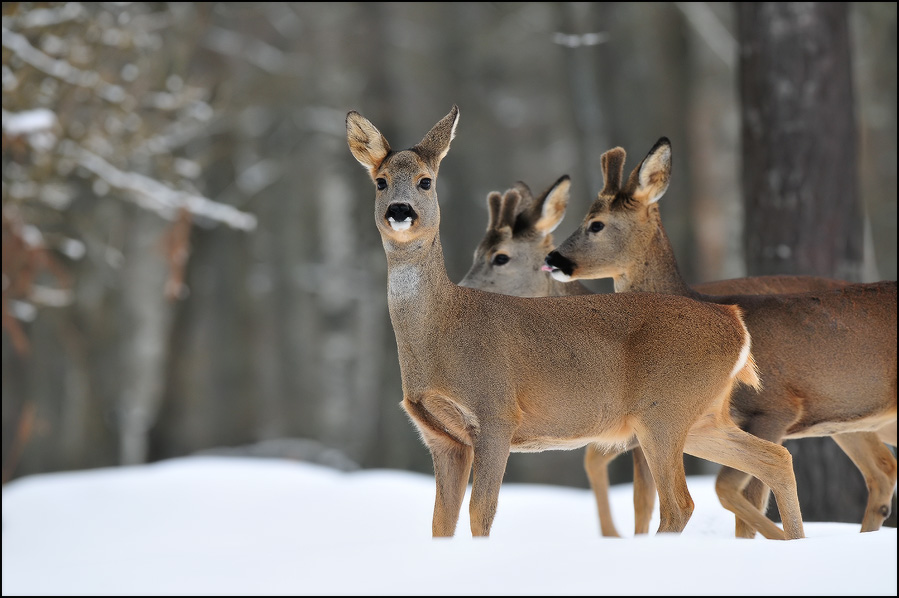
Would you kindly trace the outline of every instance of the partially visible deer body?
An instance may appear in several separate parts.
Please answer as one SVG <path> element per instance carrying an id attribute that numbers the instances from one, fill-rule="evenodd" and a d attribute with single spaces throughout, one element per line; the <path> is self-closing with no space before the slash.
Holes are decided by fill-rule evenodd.
<path id="1" fill-rule="evenodd" d="M 475 251 L 471 267 L 459 284 L 502 294 L 530 297 L 591 294 L 591 290 L 578 281 L 561 282 L 542 270 L 546 256 L 555 248 L 552 233 L 564 218 L 570 195 L 570 178 L 565 174 L 538 196 L 534 196 L 529 186 L 520 180 L 504 193 L 491 192 L 487 198 L 489 220 L 485 234 Z M 697 285 L 696 290 L 706 294 L 738 293 L 745 294 L 781 293 L 823 290 L 845 286 L 846 282 L 823 277 L 807 276 L 761 276 L 726 280 Z M 608 464 L 622 453 L 617 450 L 588 445 L 585 452 L 584 465 L 595 497 L 602 536 L 619 537 L 612 517 L 609 499 Z M 656 487 L 640 446 L 632 446 L 635 517 L 635 534 L 648 534 L 656 494 Z"/>
<path id="2" fill-rule="evenodd" d="M 375 218 L 387 258 L 389 311 L 397 343 L 405 409 L 432 454 L 437 490 L 431 530 L 434 536 L 453 536 L 472 468 L 471 532 L 478 537 L 489 534 L 509 453 L 577 448 L 592 443 L 619 445 L 638 438 L 659 490 L 660 532 L 682 532 L 694 508 L 685 480 L 682 455 L 685 441 L 717 454 L 712 460 L 746 470 L 771 485 L 783 517 L 783 531 L 740 496 L 729 505 L 733 511 L 779 538 L 804 536 L 790 454 L 782 447 L 742 432 L 729 417 L 728 396 L 736 383 L 758 386 L 748 335 L 737 308 L 658 294 L 610 294 L 569 297 L 520 298 L 458 286 L 448 279 L 439 237 L 439 209 L 436 191 L 437 172 L 454 136 L 459 114 L 456 106 L 412 148 L 395 152 L 373 124 L 355 111 L 346 115 L 347 137 L 351 153 L 366 168 L 376 186 Z"/>
<path id="3" fill-rule="evenodd" d="M 680 295 L 711 302 L 740 305 L 753 340 L 753 349 L 765 388 L 759 393 L 736 389 L 731 399 L 733 419 L 747 432 L 779 444 L 785 439 L 831 436 L 862 472 L 870 492 L 860 531 L 878 530 L 889 513 L 897 478 L 896 458 L 883 442 L 896 446 L 897 388 L 897 281 L 866 284 L 848 284 L 833 290 L 793 294 L 710 296 L 693 290 L 681 279 L 674 255 L 662 225 L 657 202 L 667 189 L 672 162 L 669 140 L 661 138 L 627 180 L 623 179 L 625 152 L 619 147 L 604 153 L 601 162 L 606 183 L 579 228 L 546 257 L 546 266 L 557 280 L 613 278 L 616 293 L 655 292 Z M 719 474 L 716 488 L 726 496 L 741 492 L 764 513 L 768 492 L 760 480 L 749 480 L 743 474 L 725 466 Z M 737 518 L 736 535 L 753 538 L 756 531 L 750 522 Z"/>

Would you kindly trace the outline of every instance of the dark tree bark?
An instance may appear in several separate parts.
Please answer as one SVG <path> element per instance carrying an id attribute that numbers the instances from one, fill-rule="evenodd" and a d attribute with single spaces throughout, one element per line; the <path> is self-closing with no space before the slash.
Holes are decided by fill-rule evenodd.
<path id="1" fill-rule="evenodd" d="M 851 78 L 847 3 L 747 2 L 736 4 L 740 50 L 740 87 L 742 103 L 743 185 L 745 208 L 744 242 L 748 275 L 779 274 L 824 275 L 851 281 L 860 281 L 863 258 L 863 213 L 858 191 L 857 138 Z M 829 437 L 785 442 L 793 456 L 802 513 L 806 521 L 861 522 L 867 495 L 862 475 Z"/>

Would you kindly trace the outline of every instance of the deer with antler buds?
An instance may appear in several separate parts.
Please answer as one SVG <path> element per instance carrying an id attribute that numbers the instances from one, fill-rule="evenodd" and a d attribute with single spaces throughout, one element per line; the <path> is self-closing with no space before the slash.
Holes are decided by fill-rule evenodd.
<path id="1" fill-rule="evenodd" d="M 486 232 L 474 252 L 472 265 L 459 284 L 492 292 L 527 297 L 581 295 L 593 292 L 579 281 L 562 282 L 542 271 L 545 258 L 555 247 L 552 234 L 564 217 L 570 197 L 570 177 L 563 175 L 541 194 L 535 196 L 527 184 L 520 180 L 503 193 L 491 192 L 487 196 L 488 222 Z M 703 294 L 760 294 L 802 292 L 824 290 L 846 286 L 847 282 L 819 276 L 789 276 L 769 275 L 722 280 L 696 285 L 694 289 Z M 608 472 L 609 463 L 623 453 L 602 446 L 588 445 L 584 457 L 584 465 L 596 502 L 601 534 L 605 536 L 619 537 L 611 512 L 609 496 L 610 482 Z M 636 444 L 630 449 L 633 458 L 634 524 L 635 534 L 648 534 L 656 496 L 655 484 L 640 447 Z"/>
<path id="2" fill-rule="evenodd" d="M 600 157 L 605 183 L 579 227 L 545 258 L 546 267 L 557 280 L 613 278 L 616 294 L 653 292 L 675 294 L 713 303 L 740 305 L 753 340 L 753 350 L 765 385 L 761 392 L 736 389 L 731 400 L 731 413 L 737 424 L 754 435 L 779 444 L 785 439 L 831 436 L 862 472 L 870 492 L 860 531 L 877 531 L 888 516 L 897 480 L 897 460 L 885 443 L 897 446 L 897 281 L 845 285 L 833 290 L 788 294 L 710 296 L 699 293 L 682 281 L 673 252 L 663 227 L 657 202 L 667 190 L 671 171 L 671 146 L 667 138 L 661 138 L 625 181 L 624 176 L 625 150 L 616 147 Z M 741 493 L 763 511 L 769 494 L 761 479 L 750 480 L 741 472 L 726 466 L 719 472 L 716 488 L 727 495 Z M 738 516 L 735 529 L 738 536 L 753 537 L 757 531 L 767 534 Z"/>
<path id="3" fill-rule="evenodd" d="M 772 488 L 783 517 L 783 531 L 741 496 L 721 498 L 727 508 L 780 538 L 801 538 L 803 531 L 790 455 L 784 448 L 741 431 L 730 418 L 729 397 L 734 385 L 760 386 L 751 352 L 751 340 L 738 308 L 657 294 L 616 294 L 528 298 L 509 296 L 458 286 L 448 279 L 439 236 L 440 212 L 437 199 L 437 173 L 458 127 L 459 110 L 456 105 L 411 149 L 395 151 L 372 123 L 355 111 L 346 115 L 347 139 L 351 153 L 365 167 L 375 185 L 374 216 L 388 263 L 388 308 L 397 343 L 404 408 L 432 454 L 437 490 L 431 531 L 434 536 L 453 536 L 470 474 L 474 477 L 469 508 L 472 535 L 488 537 L 509 453 L 577 448 L 594 442 L 615 447 L 639 440 L 658 488 L 660 509 L 659 532 L 682 532 L 693 510 L 683 467 L 683 451 L 742 469 L 762 479 Z"/>

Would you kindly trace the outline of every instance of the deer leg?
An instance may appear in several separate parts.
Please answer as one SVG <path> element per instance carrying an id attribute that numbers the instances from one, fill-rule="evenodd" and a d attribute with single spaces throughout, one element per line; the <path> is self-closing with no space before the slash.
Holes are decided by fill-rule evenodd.
<path id="1" fill-rule="evenodd" d="M 736 425 L 719 420 L 717 425 L 704 426 L 691 432 L 687 440 L 686 453 L 724 465 L 716 480 L 716 491 L 723 506 L 748 523 L 769 539 L 792 539 L 804 537 L 798 496 L 791 455 L 783 446 L 754 436 L 740 429 Z M 746 499 L 741 492 L 749 480 L 749 476 L 755 476 L 772 489 L 780 512 L 784 528 L 782 530 Z"/>
<path id="2" fill-rule="evenodd" d="M 693 512 L 694 504 L 687 487 L 683 459 L 683 436 L 678 436 L 676 430 L 669 433 L 663 426 L 650 426 L 643 430 L 638 429 L 637 435 L 656 486 L 659 497 L 660 511 L 660 523 L 657 533 L 675 532 L 682 532 Z"/>
<path id="3" fill-rule="evenodd" d="M 585 452 L 584 465 L 596 502 L 602 536 L 611 537 L 620 537 L 615 526 L 611 513 L 609 498 L 609 490 L 610 484 L 608 474 L 608 464 L 622 453 L 614 451 L 607 452 L 594 445 L 588 445 Z"/>
<path id="4" fill-rule="evenodd" d="M 472 447 L 444 438 L 430 444 L 436 480 L 436 494 L 432 525 L 432 537 L 453 537 L 456 528 L 470 473 L 474 454 Z"/>
<path id="5" fill-rule="evenodd" d="M 480 434 L 475 438 L 474 455 L 474 468 L 471 499 L 469 504 L 472 536 L 489 536 L 490 529 L 496 512 L 499 491 L 510 451 L 510 443 L 511 435 L 501 436 L 485 434 Z"/>
<path id="6" fill-rule="evenodd" d="M 885 519 L 890 515 L 892 498 L 897 480 L 897 462 L 890 449 L 886 447 L 876 433 L 870 432 L 836 434 L 832 437 L 863 474 L 868 491 L 868 499 L 861 529 L 862 532 L 876 531 L 880 529 Z"/>
<path id="7" fill-rule="evenodd" d="M 754 436 L 780 445 L 788 427 L 795 419 L 795 413 L 779 414 L 773 410 L 750 418 L 740 426 L 743 430 Z M 770 495 L 770 490 L 762 481 L 755 477 L 750 477 L 743 488 L 743 496 L 760 512 L 764 515 L 767 511 Z M 735 524 L 735 536 L 739 538 L 754 538 L 757 530 L 745 520 L 737 517 Z"/>
<path id="8" fill-rule="evenodd" d="M 637 445 L 632 452 L 634 473 L 633 478 L 633 497 L 635 517 L 635 535 L 649 534 L 649 527 L 654 507 L 657 490 L 656 485 L 642 449 Z"/>
<path id="9" fill-rule="evenodd" d="M 876 432 L 881 441 L 894 447 L 897 447 L 897 421 L 893 420 L 891 423 L 884 426 L 877 430 Z"/>

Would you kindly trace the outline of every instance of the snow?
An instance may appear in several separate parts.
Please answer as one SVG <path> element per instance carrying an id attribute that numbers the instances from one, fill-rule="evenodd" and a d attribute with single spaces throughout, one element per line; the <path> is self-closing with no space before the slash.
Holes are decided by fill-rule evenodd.
<path id="1" fill-rule="evenodd" d="M 42 108 L 15 113 L 9 112 L 5 110 L 2 111 L 2 130 L 10 136 L 27 135 L 45 131 L 53 129 L 56 125 L 57 121 L 56 115 L 52 111 Z"/>
<path id="2" fill-rule="evenodd" d="M 431 539 L 434 481 L 432 475 L 390 470 L 343 471 L 297 461 L 243 457 L 193 456 L 138 466 L 25 476 L 3 487 L 2 595 L 752 595 L 897 595 L 897 529 L 861 534 L 857 524 L 805 522 L 806 539 L 784 542 L 733 538 L 733 517 L 719 505 L 709 476 L 687 478 L 697 508 L 683 534 L 633 537 L 632 487 L 627 484 L 612 487 L 612 510 L 623 538 L 602 538 L 590 490 L 544 485 L 504 484 L 490 538 L 470 537 L 466 497 L 455 538 Z"/>

